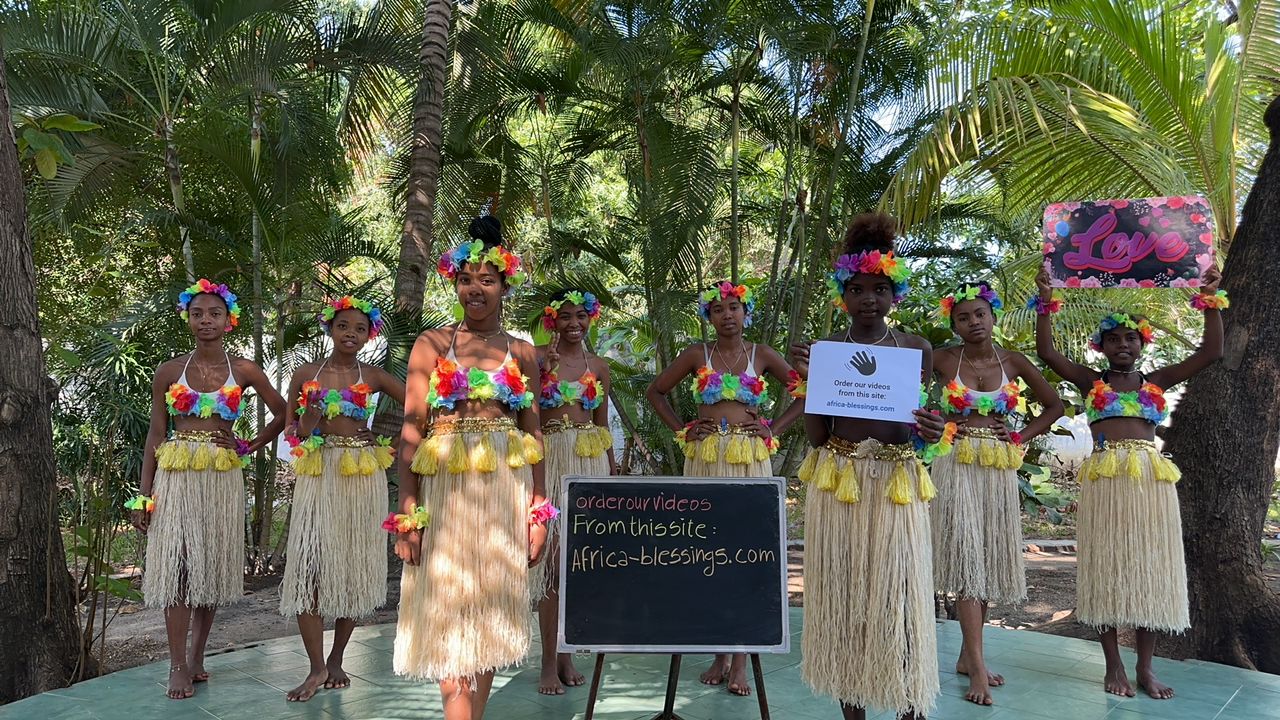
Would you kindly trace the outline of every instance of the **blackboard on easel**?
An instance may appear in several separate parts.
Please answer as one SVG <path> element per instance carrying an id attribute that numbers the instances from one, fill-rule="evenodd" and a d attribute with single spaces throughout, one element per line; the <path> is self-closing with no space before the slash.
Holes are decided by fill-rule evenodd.
<path id="1" fill-rule="evenodd" d="M 788 653 L 790 649 L 787 597 L 785 482 L 780 478 L 710 478 L 654 477 L 602 478 L 568 477 L 561 494 L 559 652 L 634 653 Z"/>

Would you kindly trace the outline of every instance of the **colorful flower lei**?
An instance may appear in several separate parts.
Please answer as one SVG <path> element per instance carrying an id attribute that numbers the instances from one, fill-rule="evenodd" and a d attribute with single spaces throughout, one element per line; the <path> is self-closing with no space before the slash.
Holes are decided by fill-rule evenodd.
<path id="1" fill-rule="evenodd" d="M 1154 331 L 1147 318 L 1140 318 L 1136 320 L 1128 314 L 1116 312 L 1105 316 L 1100 322 L 1098 330 L 1092 335 L 1089 341 L 1089 346 L 1096 351 L 1102 351 L 1102 339 L 1104 334 L 1121 326 L 1136 330 L 1139 334 L 1144 344 L 1150 344 L 1154 339 Z"/>
<path id="2" fill-rule="evenodd" d="M 537 505 L 530 507 L 529 512 L 529 523 L 534 525 L 545 524 L 559 516 L 560 512 L 549 500 L 544 500 Z"/>
<path id="3" fill-rule="evenodd" d="M 424 507 L 418 506 L 410 514 L 390 512 L 380 527 L 388 532 L 393 534 L 410 532 L 428 527 L 430 523 L 430 516 Z"/>
<path id="4" fill-rule="evenodd" d="M 1211 295 L 1200 293 L 1193 295 L 1190 300 L 1190 304 L 1192 308 L 1202 311 L 1209 309 L 1221 310 L 1229 308 L 1230 302 L 1225 290 L 1218 290 L 1215 294 Z"/>
<path id="5" fill-rule="evenodd" d="M 124 503 L 124 508 L 133 511 L 144 511 L 148 513 L 153 512 L 155 505 L 155 497 L 149 496 L 143 494 L 139 494 Z"/>
<path id="6" fill-rule="evenodd" d="M 552 301 L 545 307 L 542 320 L 544 329 L 554 332 L 556 319 L 559 309 L 565 305 L 581 305 L 587 313 L 590 321 L 594 322 L 599 316 L 601 311 L 601 304 L 594 294 L 587 292 L 582 292 L 575 290 L 567 293 L 563 299 Z"/>
<path id="7" fill-rule="evenodd" d="M 974 284 L 965 283 L 952 294 L 941 298 L 940 303 L 941 316 L 945 319 L 949 319 L 955 305 L 970 300 L 981 299 L 987 301 L 997 319 L 1004 314 L 1003 304 L 997 293 L 985 281 Z"/>
<path id="8" fill-rule="evenodd" d="M 216 284 L 205 278 L 201 278 L 194 284 L 182 291 L 178 297 L 177 309 L 181 317 L 185 321 L 189 320 L 189 305 L 195 296 L 201 294 L 211 294 L 219 296 L 224 302 L 228 309 L 229 324 L 225 329 L 229 331 L 237 326 L 241 313 L 241 309 L 237 301 L 237 296 L 224 284 Z"/>
<path id="9" fill-rule="evenodd" d="M 331 325 L 338 312 L 349 309 L 355 309 L 365 314 L 369 319 L 369 340 L 374 339 L 381 333 L 385 325 L 385 320 L 380 309 L 374 306 L 370 302 L 351 296 L 344 296 L 328 303 L 317 317 L 319 324 L 326 334 L 331 334 Z"/>
<path id="10" fill-rule="evenodd" d="M 753 291 L 745 285 L 734 285 L 727 281 L 722 281 L 698 294 L 698 313 L 703 320 L 709 320 L 710 304 L 714 302 L 718 302 L 732 297 L 738 299 L 744 307 L 745 311 L 744 326 L 749 327 L 751 323 L 756 301 Z"/>
<path id="11" fill-rule="evenodd" d="M 1029 309 L 1033 309 L 1038 315 L 1047 315 L 1054 314 L 1060 311 L 1063 306 L 1063 302 L 1059 297 L 1055 296 L 1048 301 L 1043 300 L 1038 294 L 1028 299 L 1025 305 Z"/>
<path id="12" fill-rule="evenodd" d="M 450 281 L 454 280 L 464 264 L 479 264 L 488 263 L 493 265 L 505 276 L 508 287 L 514 287 L 524 284 L 527 275 L 521 270 L 522 263 L 520 257 L 501 245 L 493 246 L 486 250 L 483 242 L 479 240 L 465 242 L 441 256 L 437 268 L 438 273 Z"/>
<path id="13" fill-rule="evenodd" d="M 833 272 L 828 275 L 826 282 L 828 293 L 834 306 L 848 312 L 843 296 L 846 282 L 856 274 L 881 274 L 889 278 L 893 283 L 894 303 L 900 302 L 905 296 L 909 288 L 908 280 L 912 271 L 891 251 L 882 253 L 876 249 L 853 254 L 846 254 L 839 256 L 835 263 Z"/>

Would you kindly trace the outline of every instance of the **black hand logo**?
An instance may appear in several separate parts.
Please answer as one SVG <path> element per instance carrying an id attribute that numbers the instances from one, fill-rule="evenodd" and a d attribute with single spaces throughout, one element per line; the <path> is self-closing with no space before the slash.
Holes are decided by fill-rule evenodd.
<path id="1" fill-rule="evenodd" d="M 852 356 L 850 361 L 846 366 L 865 376 L 873 375 L 876 371 L 877 366 L 875 357 L 867 351 L 859 351 Z"/>

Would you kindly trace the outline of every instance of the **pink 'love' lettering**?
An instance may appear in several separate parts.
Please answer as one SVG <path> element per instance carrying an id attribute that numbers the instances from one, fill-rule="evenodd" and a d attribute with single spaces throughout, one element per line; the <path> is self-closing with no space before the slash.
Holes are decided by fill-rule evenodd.
<path id="1" fill-rule="evenodd" d="M 1063 253 L 1063 263 L 1069 269 L 1075 271 L 1091 269 L 1109 273 L 1124 273 L 1153 252 L 1159 261 L 1166 263 L 1177 262 L 1189 252 L 1189 245 L 1176 233 L 1136 232 L 1131 236 L 1121 233 L 1113 233 L 1119 221 L 1113 213 L 1107 213 L 1097 218 L 1085 232 L 1071 235 L 1071 242 L 1079 251 Z"/>

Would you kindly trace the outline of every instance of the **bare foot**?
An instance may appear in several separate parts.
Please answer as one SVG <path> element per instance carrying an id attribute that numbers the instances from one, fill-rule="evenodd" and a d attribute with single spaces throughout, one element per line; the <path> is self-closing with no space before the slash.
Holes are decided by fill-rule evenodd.
<path id="1" fill-rule="evenodd" d="M 1005 680 L 1002 675 L 992 672 L 988 669 L 986 672 L 988 686 L 993 687 L 1004 686 Z M 956 674 L 968 675 L 967 662 L 962 659 L 958 659 L 955 668 Z"/>
<path id="2" fill-rule="evenodd" d="M 710 667 L 700 675 L 700 682 L 709 685 L 719 685 L 725 682 L 729 673 L 729 655 L 716 655 Z"/>
<path id="3" fill-rule="evenodd" d="M 1144 690 L 1152 699 L 1168 699 L 1174 697 L 1174 690 L 1170 687 L 1159 682 L 1152 670 L 1141 670 L 1137 672 L 1138 682 L 1138 686 Z"/>
<path id="4" fill-rule="evenodd" d="M 984 672 L 970 676 L 970 683 L 968 691 L 965 694 L 965 699 L 976 704 L 988 706 L 993 704 L 993 700 L 987 680 L 983 676 L 987 674 Z"/>
<path id="5" fill-rule="evenodd" d="M 564 686 L 571 687 L 577 687 L 585 684 L 586 678 L 575 666 L 572 659 L 572 655 L 568 653 L 563 653 L 558 655 L 557 662 L 557 669 L 559 677 Z"/>
<path id="6" fill-rule="evenodd" d="M 166 693 L 167 697 L 178 700 L 191 698 L 194 694 L 194 690 L 191 673 L 186 666 L 172 666 L 170 670 L 168 686 Z"/>
<path id="7" fill-rule="evenodd" d="M 323 687 L 328 677 L 327 669 L 323 669 L 318 671 L 312 671 L 303 682 L 303 683 L 286 694 L 287 700 L 291 702 L 305 702 L 311 699 L 321 687 Z"/>
<path id="8" fill-rule="evenodd" d="M 540 676 L 538 690 L 539 694 L 548 695 L 561 695 L 565 694 L 565 690 L 559 675 L 557 667 L 558 663 L 550 664 L 544 662 Z"/>
<path id="9" fill-rule="evenodd" d="M 350 677 L 345 673 L 340 664 L 329 663 L 327 666 L 327 678 L 322 685 L 326 689 L 341 689 L 349 687 L 351 683 Z"/>
<path id="10" fill-rule="evenodd" d="M 751 693 L 751 688 L 747 680 L 745 655 L 735 655 L 730 670 L 728 677 L 728 689 L 729 693 L 739 696 L 749 696 Z"/>
<path id="11" fill-rule="evenodd" d="M 1105 675 L 1104 684 L 1106 692 L 1112 694 L 1127 697 L 1133 697 L 1135 693 L 1128 680 L 1127 675 L 1122 667 L 1118 667 L 1114 669 L 1108 669 Z"/>
<path id="12" fill-rule="evenodd" d="M 203 658 L 191 658 L 188 665 L 190 669 L 193 683 L 198 683 L 207 682 L 210 676 L 203 666 Z"/>

